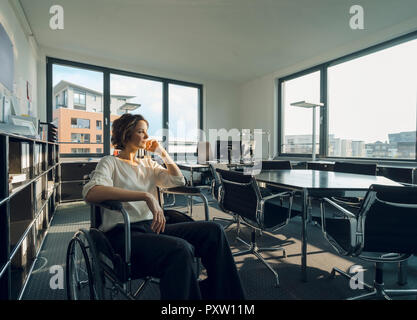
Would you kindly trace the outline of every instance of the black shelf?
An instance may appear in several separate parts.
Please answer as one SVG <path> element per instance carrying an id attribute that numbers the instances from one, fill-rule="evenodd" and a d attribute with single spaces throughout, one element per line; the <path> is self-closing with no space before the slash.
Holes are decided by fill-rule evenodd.
<path id="1" fill-rule="evenodd" d="M 54 142 L 49 142 L 6 133 L 0 131 L 0 169 L 2 173 L 0 181 L 0 300 L 13 300 L 20 299 L 44 240 L 56 207 L 56 197 L 59 184 L 58 170 L 59 166 L 59 145 Z M 10 173 L 23 180 L 17 183 L 10 183 L 9 178 Z"/>

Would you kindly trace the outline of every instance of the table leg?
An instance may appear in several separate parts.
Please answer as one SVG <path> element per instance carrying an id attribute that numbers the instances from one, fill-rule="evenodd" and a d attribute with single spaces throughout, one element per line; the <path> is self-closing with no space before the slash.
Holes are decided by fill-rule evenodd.
<path id="1" fill-rule="evenodd" d="M 303 191 L 303 195 L 302 220 L 302 236 L 301 234 L 302 239 L 301 266 L 302 281 L 307 282 L 307 273 L 306 269 L 307 263 L 307 230 L 306 232 L 307 226 L 308 204 L 308 200 L 309 196 L 308 194 L 308 190 L 304 189 Z"/>
<path id="2" fill-rule="evenodd" d="M 190 216 L 192 216 L 193 206 L 193 197 L 189 197 L 189 198 Z M 192 166 L 190 169 L 191 180 L 190 182 L 192 188 L 194 186 L 193 179 L 193 169 Z"/>

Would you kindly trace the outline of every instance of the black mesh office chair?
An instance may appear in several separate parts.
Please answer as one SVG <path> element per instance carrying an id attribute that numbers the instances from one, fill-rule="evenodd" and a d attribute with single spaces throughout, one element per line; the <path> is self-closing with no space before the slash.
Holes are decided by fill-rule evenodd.
<path id="1" fill-rule="evenodd" d="M 272 232 L 288 224 L 291 217 L 292 192 L 287 192 L 274 195 L 262 196 L 261 191 L 254 177 L 239 172 L 216 169 L 220 177 L 222 184 L 220 205 L 224 211 L 237 215 L 251 228 L 251 242 L 248 243 L 239 237 L 237 239 L 246 245 L 249 249 L 233 254 L 236 256 L 247 254 L 253 254 L 265 264 L 270 271 L 274 274 L 276 287 L 280 285 L 278 275 L 268 262 L 266 262 L 260 253 L 264 251 L 283 251 L 285 258 L 285 251 L 281 246 L 276 247 L 258 248 L 256 240 L 256 230 L 260 230 Z M 289 208 L 281 207 L 281 198 L 288 198 L 290 204 Z"/>
<path id="2" fill-rule="evenodd" d="M 322 229 L 324 236 L 340 255 L 358 257 L 367 261 L 375 262 L 376 268 L 375 277 L 373 285 L 363 284 L 370 292 L 350 299 L 366 299 L 381 298 L 390 299 L 390 296 L 417 295 L 417 289 L 395 290 L 385 289 L 383 278 L 383 263 L 396 263 L 404 261 L 417 252 L 417 187 L 399 187 L 372 185 L 366 195 L 358 213 L 352 213 L 328 198 L 324 199 L 321 207 Z M 338 211 L 338 217 L 333 216 L 327 217 L 325 209 L 328 205 Z M 335 276 L 336 272 L 347 278 L 352 278 L 349 274 L 337 268 L 333 268 L 331 276 Z"/>

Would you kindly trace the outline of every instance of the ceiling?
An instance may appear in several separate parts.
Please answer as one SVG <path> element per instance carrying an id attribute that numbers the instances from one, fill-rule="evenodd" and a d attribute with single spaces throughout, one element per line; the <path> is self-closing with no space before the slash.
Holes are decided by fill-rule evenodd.
<path id="1" fill-rule="evenodd" d="M 278 0 L 53 0 L 19 0 L 39 46 L 58 49 L 80 54 L 107 59 L 149 69 L 201 78 L 243 82 L 281 69 L 322 54 L 329 50 L 362 40 L 375 34 L 416 17 L 417 7 L 416 0 Z M 349 26 L 349 9 L 352 4 L 360 4 L 364 10 L 365 30 L 352 30 Z M 49 21 L 52 16 L 49 12 L 50 6 L 60 4 L 64 10 L 64 30 L 50 30 Z"/>

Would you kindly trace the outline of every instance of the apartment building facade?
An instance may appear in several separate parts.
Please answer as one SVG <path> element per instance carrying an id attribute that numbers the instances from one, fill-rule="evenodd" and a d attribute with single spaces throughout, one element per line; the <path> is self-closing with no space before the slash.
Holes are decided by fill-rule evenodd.
<path id="1" fill-rule="evenodd" d="M 79 153 L 86 154 L 103 153 L 103 93 L 72 83 L 65 81 L 60 81 L 53 89 L 53 122 L 58 128 L 58 139 L 60 143 L 60 154 L 74 154 Z M 115 95 L 111 95 L 110 107 L 111 111 L 110 120 L 111 123 L 127 110 L 139 107 L 139 105 L 129 102 L 135 96 Z"/>

